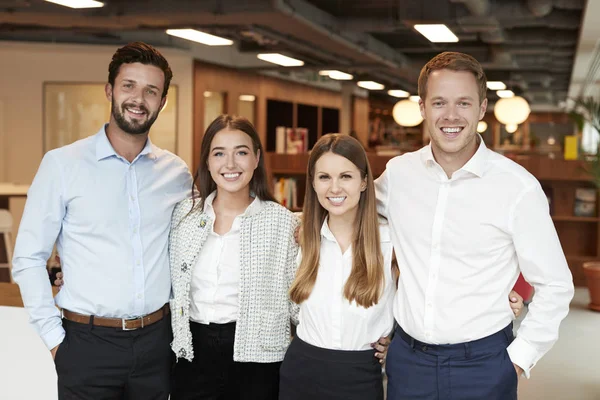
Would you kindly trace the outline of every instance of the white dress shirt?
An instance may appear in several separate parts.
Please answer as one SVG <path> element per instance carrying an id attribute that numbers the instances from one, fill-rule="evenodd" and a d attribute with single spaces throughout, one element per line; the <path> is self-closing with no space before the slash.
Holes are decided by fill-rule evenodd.
<path id="1" fill-rule="evenodd" d="M 142 151 L 131 163 L 117 154 L 109 142 L 103 127 L 97 134 L 47 153 L 44 157 L 28 193 L 27 203 L 20 225 L 13 258 L 13 275 L 20 288 L 31 321 L 49 349 L 61 343 L 64 336 L 59 310 L 54 305 L 83 314 L 109 317 L 126 318 L 144 315 L 157 310 L 169 301 L 171 289 L 168 254 L 168 240 L 172 212 L 176 204 L 191 193 L 192 179 L 186 164 L 174 154 L 156 147 L 148 139 Z M 46 265 L 56 240 L 64 275 L 64 286 L 53 300 Z"/>
<path id="2" fill-rule="evenodd" d="M 549 349 L 558 338 L 559 323 L 567 314 L 574 290 L 571 275 L 549 212 L 547 199 L 538 181 L 521 166 L 491 150 L 481 140 L 476 154 L 449 179 L 441 167 L 434 159 L 430 145 L 388 161 L 385 172 L 376 182 L 379 212 L 388 218 L 400 271 L 399 285 L 394 306 L 394 316 L 405 331 L 417 340 L 433 344 L 449 344 L 467 342 L 485 337 L 506 327 L 514 318 L 507 298 L 521 271 L 528 282 L 534 286 L 535 294 L 528 313 L 508 351 L 512 361 L 524 369 L 526 374 Z"/>
<path id="3" fill-rule="evenodd" d="M 235 217 L 230 231 L 222 235 L 215 233 L 212 225 L 206 241 L 199 254 L 192 273 L 190 292 L 191 301 L 190 312 L 190 320 L 204 324 L 215 323 L 222 324 L 237 321 L 239 313 L 240 253 L 240 231 L 242 219 L 246 216 L 258 211 L 261 207 L 262 202 L 256 196 L 244 213 Z M 212 204 L 217 192 L 214 192 L 205 199 L 204 212 L 214 221 L 216 217 Z"/>
<path id="4" fill-rule="evenodd" d="M 381 248 L 384 268 L 384 284 L 381 297 L 377 304 L 367 308 L 357 305 L 354 301 L 350 303 L 344 296 L 344 287 L 350 275 L 352 267 L 352 245 L 343 254 L 337 241 L 330 230 L 326 219 L 321 230 L 320 264 L 315 285 L 308 299 L 301 303 L 297 333 L 298 337 L 309 344 L 325 349 L 354 351 L 371 349 L 370 344 L 389 334 L 393 327 L 393 301 L 395 290 L 395 283 L 392 276 L 391 265 L 393 249 L 387 225 L 380 225 Z"/>

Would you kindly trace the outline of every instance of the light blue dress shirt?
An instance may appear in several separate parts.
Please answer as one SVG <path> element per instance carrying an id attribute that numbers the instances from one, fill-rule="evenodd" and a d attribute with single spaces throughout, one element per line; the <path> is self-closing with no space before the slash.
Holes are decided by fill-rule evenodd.
<path id="1" fill-rule="evenodd" d="M 153 145 L 149 139 L 141 152 L 131 163 L 117 154 L 109 142 L 103 127 L 97 134 L 64 147 L 50 151 L 44 157 L 30 189 L 16 242 L 13 261 L 13 277 L 20 287 L 25 306 L 28 310 L 31 322 L 49 349 L 61 343 L 64 337 L 60 312 L 55 306 L 88 315 L 122 318 L 141 316 L 155 311 L 169 301 L 171 288 L 168 253 L 168 239 L 172 212 L 176 204 L 191 194 L 192 179 L 187 166 L 179 157 Z M 64 275 L 64 285 L 54 301 L 45 265 L 56 241 Z"/>

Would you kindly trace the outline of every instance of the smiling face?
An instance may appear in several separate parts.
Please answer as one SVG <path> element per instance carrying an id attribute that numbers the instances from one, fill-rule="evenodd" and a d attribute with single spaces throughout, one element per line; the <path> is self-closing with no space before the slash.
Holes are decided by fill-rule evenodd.
<path id="1" fill-rule="evenodd" d="M 440 159 L 451 157 L 459 160 L 464 164 L 472 157 L 477 148 L 477 124 L 484 115 L 487 107 L 487 98 L 480 103 L 478 85 L 473 73 L 466 71 L 454 71 L 447 69 L 432 71 L 428 78 L 426 98 L 419 101 L 421 113 L 425 121 L 426 128 L 431 137 L 433 153 L 440 163 Z"/>
<path id="2" fill-rule="evenodd" d="M 107 98 L 111 101 L 111 124 L 116 124 L 123 132 L 134 135 L 147 133 L 157 117 L 166 100 L 162 96 L 165 79 L 163 71 L 155 66 L 138 63 L 122 64 L 115 79 L 114 85 L 107 84 L 105 89 Z"/>
<path id="3" fill-rule="evenodd" d="M 227 128 L 218 132 L 214 137 L 210 146 L 210 151 L 207 163 L 210 174 L 217 186 L 217 191 L 224 191 L 232 194 L 241 193 L 248 195 L 250 191 L 249 185 L 259 161 L 260 151 L 255 154 L 253 150 L 253 144 L 251 138 L 245 133 L 239 130 L 235 130 Z"/>
<path id="4" fill-rule="evenodd" d="M 366 188 L 366 179 L 362 178 L 360 170 L 356 166 L 356 165 L 346 158 L 330 151 L 323 154 L 315 163 L 313 185 L 318 200 L 321 205 L 329 214 L 329 218 L 349 218 L 353 221 L 356 216 L 361 195 Z"/>

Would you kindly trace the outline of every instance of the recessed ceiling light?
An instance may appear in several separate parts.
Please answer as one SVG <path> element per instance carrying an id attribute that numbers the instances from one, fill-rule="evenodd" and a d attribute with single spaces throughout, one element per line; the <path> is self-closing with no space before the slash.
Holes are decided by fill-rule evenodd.
<path id="1" fill-rule="evenodd" d="M 353 79 L 353 75 L 346 73 L 345 73 L 341 71 L 333 70 L 328 72 L 330 73 L 328 74 L 329 78 L 336 80 L 351 80 Z"/>
<path id="2" fill-rule="evenodd" d="M 510 90 L 499 90 L 495 93 L 501 98 L 509 98 L 514 97 L 514 92 L 513 92 Z"/>
<path id="3" fill-rule="evenodd" d="M 417 24 L 413 26 L 417 31 L 427 38 L 430 41 L 436 43 L 441 43 L 458 42 L 459 40 L 457 36 L 444 24 Z"/>
<path id="4" fill-rule="evenodd" d="M 267 53 L 263 54 L 258 54 L 256 57 L 264 61 L 272 63 L 286 67 L 299 66 L 303 66 L 304 62 L 300 60 L 296 59 L 277 53 Z"/>
<path id="5" fill-rule="evenodd" d="M 330 70 L 322 70 L 317 73 L 321 76 L 329 76 L 329 73 L 333 71 Z"/>
<path id="6" fill-rule="evenodd" d="M 420 96 L 417 95 L 413 95 L 409 97 L 409 100 L 414 102 L 418 103 L 420 99 Z"/>
<path id="7" fill-rule="evenodd" d="M 99 8 L 104 6 L 104 3 L 98 1 L 90 0 L 45 0 L 48 2 L 68 7 L 76 9 L 89 8 Z"/>
<path id="8" fill-rule="evenodd" d="M 487 88 L 490 90 L 502 90 L 506 89 L 506 85 L 503 82 L 499 81 L 488 81 L 487 84 Z"/>
<path id="9" fill-rule="evenodd" d="M 228 39 L 213 35 L 193 29 L 169 29 L 165 31 L 167 34 L 210 46 L 223 46 L 232 45 L 233 41 Z"/>
<path id="10" fill-rule="evenodd" d="M 399 98 L 406 98 L 410 96 L 409 92 L 402 90 L 388 90 L 387 93 L 391 96 Z"/>
<path id="11" fill-rule="evenodd" d="M 370 90 L 382 90 L 386 87 L 385 86 L 379 83 L 372 81 L 360 81 L 356 84 L 360 87 Z"/>

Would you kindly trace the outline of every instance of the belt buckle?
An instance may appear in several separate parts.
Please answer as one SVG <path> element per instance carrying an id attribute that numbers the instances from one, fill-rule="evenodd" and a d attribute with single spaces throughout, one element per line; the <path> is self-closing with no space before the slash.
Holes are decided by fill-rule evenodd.
<path id="1" fill-rule="evenodd" d="M 143 317 L 137 317 L 139 318 L 125 319 L 123 317 L 122 322 L 122 330 L 125 331 L 130 331 L 140 329 L 138 328 L 128 328 L 126 327 L 126 323 L 129 321 L 134 321 L 138 319 L 141 319 L 141 328 L 145 327 L 144 326 L 144 322 Z"/>

